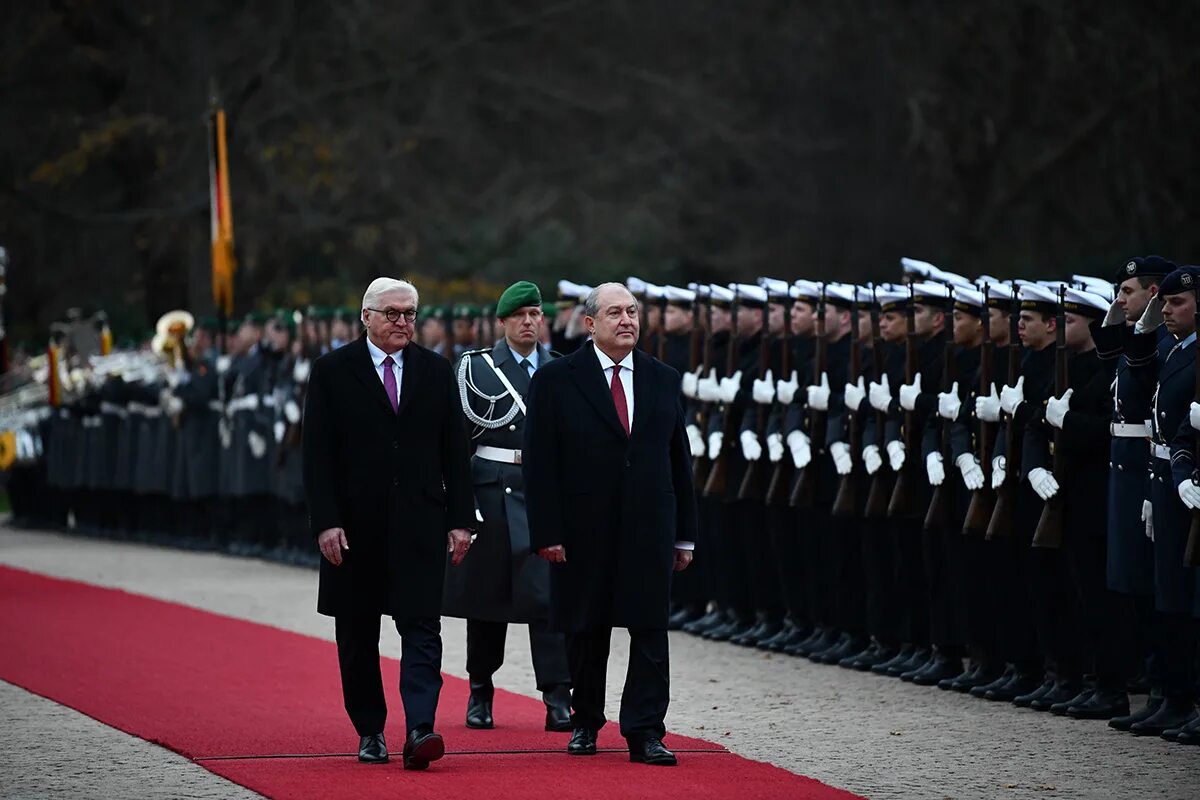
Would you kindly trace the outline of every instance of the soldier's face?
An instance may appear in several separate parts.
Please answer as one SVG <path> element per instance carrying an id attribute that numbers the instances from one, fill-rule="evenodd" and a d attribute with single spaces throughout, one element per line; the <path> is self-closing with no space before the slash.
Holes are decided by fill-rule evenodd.
<path id="1" fill-rule="evenodd" d="M 499 320 L 505 339 L 512 345 L 519 347 L 524 350 L 533 348 L 539 340 L 543 319 L 543 313 L 541 308 L 537 306 L 526 306 L 518 309 L 507 316 Z"/>
<path id="2" fill-rule="evenodd" d="M 760 329 L 762 324 L 762 309 L 743 305 L 738 306 L 737 319 L 738 332 L 743 335 L 752 335 Z"/>
<path id="3" fill-rule="evenodd" d="M 784 325 L 784 306 L 779 303 L 770 303 L 769 307 L 768 328 L 770 333 L 778 335 L 783 331 Z"/>
<path id="4" fill-rule="evenodd" d="M 681 333 L 689 329 L 692 325 L 692 310 L 672 305 L 668 305 L 666 309 L 665 320 L 665 328 L 666 332 L 674 334 Z"/>
<path id="5" fill-rule="evenodd" d="M 1023 310 L 1020 314 L 1018 326 L 1019 335 L 1022 345 L 1029 349 L 1040 350 L 1052 343 L 1056 333 L 1056 318 L 1052 315 L 1044 315 L 1040 312 L 1029 310 Z"/>
<path id="6" fill-rule="evenodd" d="M 443 341 L 444 330 L 441 321 L 431 317 L 422 321 L 420 328 L 420 335 L 422 344 L 428 347 L 437 346 Z"/>
<path id="7" fill-rule="evenodd" d="M 1194 318 L 1196 307 L 1194 294 L 1190 291 L 1171 295 L 1165 297 L 1162 312 L 1166 328 L 1171 334 L 1180 339 L 1185 338 L 1195 330 L 1195 323 Z"/>
<path id="8" fill-rule="evenodd" d="M 1122 282 L 1119 287 L 1116 300 L 1123 311 L 1127 322 L 1134 323 L 1139 319 L 1146 308 L 1151 298 L 1157 294 L 1158 288 L 1157 283 L 1152 283 L 1147 287 L 1142 287 L 1138 278 L 1131 278 Z"/>
<path id="9" fill-rule="evenodd" d="M 415 322 L 408 322 L 403 315 L 399 316 L 396 322 L 388 322 L 386 315 L 387 310 L 403 311 L 417 311 L 416 299 L 410 291 L 391 291 L 383 294 L 374 307 L 380 311 L 362 310 L 364 322 L 371 341 L 386 353 L 391 353 L 403 349 L 412 339 L 415 333 Z"/>
<path id="10" fill-rule="evenodd" d="M 474 328 L 473 321 L 468 319 L 456 319 L 452 322 L 456 341 L 460 343 L 470 342 L 474 342 Z"/>
<path id="11" fill-rule="evenodd" d="M 1009 330 L 1010 319 L 1010 315 L 1002 310 L 997 308 L 989 308 L 990 319 L 989 326 L 989 330 L 992 341 L 996 342 L 1005 341 Z"/>
<path id="12" fill-rule="evenodd" d="M 604 286 L 598 294 L 598 310 L 595 317 L 585 315 L 584 324 L 598 347 L 610 355 L 631 351 L 637 342 L 640 331 L 639 307 L 634 297 L 623 287 L 618 285 Z"/>
<path id="13" fill-rule="evenodd" d="M 972 345 L 978 342 L 982 333 L 982 323 L 979 317 L 959 310 L 953 310 L 953 327 L 954 343 L 962 345 Z"/>
<path id="14" fill-rule="evenodd" d="M 732 316 L 729 309 L 714 305 L 712 309 L 712 333 L 730 331 Z"/>
<path id="15" fill-rule="evenodd" d="M 647 325 L 650 330 L 659 330 L 662 318 L 661 308 L 656 304 L 647 306 Z"/>
<path id="16" fill-rule="evenodd" d="M 873 332 L 870 314 L 860 310 L 858 317 L 858 336 L 861 342 L 870 342 L 873 338 Z"/>
<path id="17" fill-rule="evenodd" d="M 907 335 L 907 319 L 904 312 L 896 310 L 884 311 L 880 316 L 880 329 L 881 337 L 885 342 L 896 343 L 903 341 Z"/>
<path id="18" fill-rule="evenodd" d="M 350 327 L 348 323 L 340 319 L 335 319 L 331 325 L 331 337 L 342 341 L 346 341 L 351 338 Z"/>
<path id="19" fill-rule="evenodd" d="M 1092 337 L 1089 325 L 1089 319 L 1083 315 L 1067 312 L 1065 316 L 1066 321 L 1065 338 L 1066 346 L 1073 351 L 1081 351 L 1087 349 L 1091 345 Z"/>
<path id="20" fill-rule="evenodd" d="M 934 307 L 921 304 L 914 304 L 914 316 L 915 330 L 918 336 L 927 337 L 936 334 L 944 328 L 945 315 L 943 311 Z"/>
<path id="21" fill-rule="evenodd" d="M 811 302 L 797 300 L 792 303 L 791 314 L 791 323 L 793 334 L 802 337 L 810 337 L 815 335 L 815 307 Z"/>

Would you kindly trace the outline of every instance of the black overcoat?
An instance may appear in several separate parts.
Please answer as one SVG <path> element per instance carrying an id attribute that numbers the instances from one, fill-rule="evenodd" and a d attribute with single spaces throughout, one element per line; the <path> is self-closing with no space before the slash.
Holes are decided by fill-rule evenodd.
<path id="1" fill-rule="evenodd" d="M 324 615 L 379 614 L 410 618 L 440 616 L 448 529 L 474 527 L 468 446 L 447 360 L 414 343 L 405 348 L 398 412 L 394 414 L 363 337 L 314 361 L 303 420 L 304 487 L 312 535 L 337 526 L 345 530 L 349 546 L 339 567 L 321 559 L 318 612 Z"/>
<path id="2" fill-rule="evenodd" d="M 646 629 L 666 629 L 676 541 L 696 541 L 696 509 L 678 372 L 640 351 L 634 350 L 634 410 L 631 435 L 627 437 L 617 417 L 613 400 L 592 342 L 570 355 L 546 364 L 535 373 L 530 389 L 523 452 L 523 469 L 532 549 L 565 545 L 567 563 L 551 565 L 550 625 L 566 633 L 607 626 Z"/>

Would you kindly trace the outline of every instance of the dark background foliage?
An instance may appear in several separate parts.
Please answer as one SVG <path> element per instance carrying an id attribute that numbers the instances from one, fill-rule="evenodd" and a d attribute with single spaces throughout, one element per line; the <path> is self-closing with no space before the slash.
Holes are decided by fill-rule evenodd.
<path id="1" fill-rule="evenodd" d="M 515 278 L 596 280 L 633 274 L 664 281 L 685 279 L 683 264 L 704 264 L 702 277 L 891 278 L 902 254 L 971 275 L 1109 274 L 1131 254 L 1157 251 L 1182 262 L 1196 260 L 1200 101 L 1200 16 L 1187 2 L 1005 2 L 720 0 L 369 0 L 164 3 L 156 0 L 18 0 L 0 34 L 0 238 L 11 254 L 7 315 L 19 335 L 37 339 L 68 305 L 107 309 L 119 328 L 130 329 L 175 306 L 208 310 L 207 113 L 214 89 L 229 111 L 239 310 L 273 303 L 345 302 L 376 273 L 415 277 L 428 298 L 480 296 Z"/>

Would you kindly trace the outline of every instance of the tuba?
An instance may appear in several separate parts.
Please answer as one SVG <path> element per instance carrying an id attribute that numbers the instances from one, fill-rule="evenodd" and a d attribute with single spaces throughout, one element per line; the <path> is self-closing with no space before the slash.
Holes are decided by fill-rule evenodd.
<path id="1" fill-rule="evenodd" d="M 156 332 L 151 343 L 151 350 L 166 360 L 171 368 L 175 369 L 187 366 L 186 338 L 194 328 L 195 322 L 193 315 L 184 310 L 174 310 L 161 315 L 156 324 Z"/>

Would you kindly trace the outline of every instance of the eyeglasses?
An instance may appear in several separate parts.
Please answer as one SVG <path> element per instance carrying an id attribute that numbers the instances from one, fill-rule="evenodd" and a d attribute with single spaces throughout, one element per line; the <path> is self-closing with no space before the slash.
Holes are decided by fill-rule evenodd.
<path id="1" fill-rule="evenodd" d="M 388 309 L 378 309 L 366 307 L 366 310 L 384 315 L 388 322 L 393 323 L 398 323 L 402 317 L 408 323 L 414 323 L 418 316 L 417 310 L 413 309 L 406 310 Z"/>

